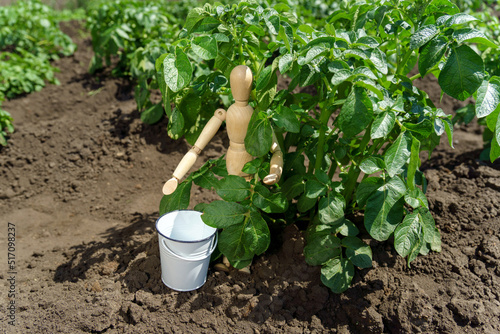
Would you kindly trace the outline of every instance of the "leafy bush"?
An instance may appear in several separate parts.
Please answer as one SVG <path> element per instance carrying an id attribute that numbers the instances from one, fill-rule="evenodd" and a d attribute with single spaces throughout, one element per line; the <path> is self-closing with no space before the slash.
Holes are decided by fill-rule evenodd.
<path id="1" fill-rule="evenodd" d="M 474 29 L 470 29 L 470 34 L 481 34 L 493 43 L 485 44 L 478 43 L 476 46 L 484 62 L 486 71 L 491 77 L 484 83 L 479 91 L 482 93 L 474 96 L 479 103 L 469 105 L 458 110 L 453 122 L 468 123 L 473 120 L 476 113 L 479 119 L 479 123 L 485 127 L 483 134 L 484 143 L 485 143 L 484 149 L 480 156 L 481 160 L 489 160 L 492 162 L 500 157 L 500 132 L 497 124 L 499 121 L 498 110 L 494 110 L 492 107 L 496 105 L 500 99 L 500 66 L 498 59 L 500 59 L 500 51 L 497 45 L 500 45 L 500 25 L 499 20 L 494 11 L 493 7 L 480 2 L 475 6 L 468 8 L 467 12 L 479 20 Z M 492 106 L 491 108 L 484 108 L 488 104 Z M 498 4 L 495 8 L 499 9 Z"/>
<path id="2" fill-rule="evenodd" d="M 13 120 L 9 113 L 1 108 L 1 102 L 0 104 L 0 145 L 4 146 L 7 145 L 7 141 L 6 137 L 8 132 L 12 133 L 14 130 L 14 128 L 12 124 L 12 120 Z"/>
<path id="3" fill-rule="evenodd" d="M 435 107 L 427 93 L 413 86 L 412 80 L 431 74 L 435 75 L 444 93 L 463 101 L 476 93 L 478 103 L 475 110 L 478 117 L 496 113 L 499 103 L 496 79 L 486 74 L 483 60 L 473 48 L 472 42 L 497 47 L 484 34 L 468 26 L 477 19 L 461 12 L 455 4 L 447 0 L 421 1 L 392 1 L 357 2 L 345 1 L 318 26 L 304 25 L 283 2 L 272 6 L 262 2 L 242 2 L 237 5 L 208 5 L 190 10 L 180 36 L 156 62 L 156 79 L 163 96 L 163 104 L 169 119 L 169 134 L 175 138 L 188 134 L 188 138 L 203 126 L 203 115 L 208 111 L 201 103 L 208 91 L 227 95 L 229 73 L 235 65 L 244 64 L 251 68 L 255 79 L 251 104 L 255 109 L 245 141 L 247 151 L 257 158 L 245 166 L 244 171 L 255 176 L 249 183 L 239 176 L 227 175 L 222 159 L 210 161 L 180 184 L 174 193 L 163 198 L 160 205 L 160 213 L 187 208 L 192 184 L 215 190 L 222 200 L 196 206 L 206 224 L 222 229 L 218 248 L 236 268 L 250 264 L 254 256 L 264 253 L 271 241 L 270 230 L 290 223 L 307 224 L 307 244 L 303 252 L 309 264 L 322 266 L 321 279 L 332 291 L 340 293 L 350 285 L 356 268 L 371 267 L 372 250 L 364 241 L 369 237 L 379 242 L 393 240 L 395 249 L 410 264 L 418 255 L 440 250 L 440 235 L 428 207 L 425 176 L 419 171 L 421 151 L 431 153 L 445 132 L 451 146 L 453 131 L 452 116 Z M 277 137 L 285 157 L 283 176 L 279 184 L 267 188 L 258 181 L 267 174 L 273 134 Z M 289 88 L 277 91 L 278 74 L 289 78 Z M 353 219 L 358 211 L 364 213 L 363 222 Z M 419 74 L 408 77 L 416 64 Z"/>
<path id="4" fill-rule="evenodd" d="M 59 83 L 53 74 L 58 70 L 51 65 L 51 61 L 57 59 L 62 55 L 67 56 L 73 54 L 77 46 L 58 28 L 58 22 L 62 19 L 73 18 L 66 11 L 63 15 L 54 11 L 49 7 L 36 0 L 20 1 L 11 6 L 0 7 L 0 103 L 6 98 L 10 99 L 21 94 L 37 91 L 44 87 L 46 82 L 55 84 Z M 13 132 L 12 117 L 5 111 L 0 109 L 0 144 L 6 145 L 6 134 L 5 129 L 9 132 Z"/>

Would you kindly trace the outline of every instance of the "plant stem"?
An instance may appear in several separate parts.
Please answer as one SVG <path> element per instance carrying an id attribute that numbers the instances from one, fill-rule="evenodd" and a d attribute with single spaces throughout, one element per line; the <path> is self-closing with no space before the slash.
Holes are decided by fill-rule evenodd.
<path id="1" fill-rule="evenodd" d="M 365 149 L 371 138 L 370 134 L 371 130 L 371 123 L 366 130 L 364 135 L 361 141 L 359 146 L 360 156 L 358 161 L 353 161 L 348 174 L 346 187 L 344 190 L 344 196 L 346 203 L 350 203 L 355 187 L 356 189 L 357 180 L 361 172 L 360 168 L 358 167 L 360 163 L 365 155 L 363 153 Z"/>
<path id="2" fill-rule="evenodd" d="M 421 74 L 419 73 L 409 78 L 412 82 L 413 81 L 417 79 L 421 78 Z"/>
<path id="3" fill-rule="evenodd" d="M 326 140 L 326 132 L 328 128 L 328 121 L 331 114 L 325 106 L 324 103 L 321 108 L 321 112 L 319 120 L 320 122 L 320 128 L 319 133 L 320 131 L 318 142 L 316 157 L 315 166 L 315 170 L 316 172 L 320 170 L 322 165 L 323 158 L 324 152 L 324 147 Z M 323 98 L 323 90 L 320 90 L 320 102 Z"/>

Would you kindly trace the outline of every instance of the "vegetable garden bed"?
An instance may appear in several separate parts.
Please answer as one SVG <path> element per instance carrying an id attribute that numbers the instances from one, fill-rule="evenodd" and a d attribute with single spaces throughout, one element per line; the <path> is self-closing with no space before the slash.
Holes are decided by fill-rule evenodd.
<path id="1" fill-rule="evenodd" d="M 373 267 L 356 271 L 351 288 L 338 296 L 320 283 L 320 268 L 307 265 L 302 254 L 305 243 L 304 232 L 292 225 L 276 237 L 267 252 L 253 261 L 250 276 L 231 269 L 229 273 L 210 270 L 206 285 L 197 291 L 188 293 L 173 292 L 161 284 L 157 240 L 154 228 L 162 183 L 190 147 L 185 142 L 168 139 L 163 132 L 167 121 L 148 127 L 140 121 L 130 84 L 126 80 L 113 78 L 106 72 L 93 76 L 86 73 L 92 54 L 90 40 L 80 38 L 78 22 L 63 27 L 79 46 L 74 56 L 57 60 L 59 86 L 49 86 L 39 92 L 3 103 L 2 107 L 13 115 L 16 127 L 7 147 L 0 148 L 0 218 L 4 227 L 8 221 L 17 225 L 18 260 L 17 332 L 77 333 L 153 333 L 157 332 L 202 333 L 224 332 L 255 333 L 259 332 L 310 333 L 330 332 L 349 333 L 463 332 L 492 333 L 500 331 L 500 238 L 500 165 L 478 161 L 482 146 L 482 128 L 476 124 L 455 128 L 453 151 L 446 142 L 441 144 L 421 169 L 427 177 L 429 206 L 442 236 L 442 252 L 419 257 L 408 266 L 391 246 L 360 235 L 373 248 Z M 206 160 L 219 157 L 228 145 L 225 133 L 221 131 L 203 153 L 199 166 Z M 193 187 L 191 205 L 217 200 L 215 193 Z M 462 105 L 444 96 L 442 107 L 448 115 Z M 427 80 L 417 85 L 430 85 L 426 91 L 440 92 L 437 83 Z M 14 332 L 2 318 L 0 329 Z M 1 300 L 7 301 L 6 289 L 0 289 Z M 0 239 L 4 245 L 6 235 L 1 233 Z M 0 260 L 6 263 L 3 251 Z M 5 304 L 0 309 L 5 314 Z"/>

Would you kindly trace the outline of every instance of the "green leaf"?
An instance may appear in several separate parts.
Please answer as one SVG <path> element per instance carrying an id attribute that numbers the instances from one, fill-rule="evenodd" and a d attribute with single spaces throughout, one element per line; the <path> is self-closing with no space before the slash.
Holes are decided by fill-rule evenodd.
<path id="1" fill-rule="evenodd" d="M 289 53 L 285 54 L 279 59 L 279 70 L 281 74 L 284 74 L 289 71 L 293 64 L 293 56 Z"/>
<path id="2" fill-rule="evenodd" d="M 368 177 L 361 182 L 358 186 L 356 190 L 356 201 L 361 208 L 364 207 L 368 198 L 384 184 L 384 180 L 379 177 Z"/>
<path id="3" fill-rule="evenodd" d="M 336 86 L 346 81 L 350 80 L 353 76 L 353 74 L 351 70 L 347 69 L 339 69 L 341 70 L 337 70 L 332 77 L 331 80 L 332 85 Z"/>
<path id="4" fill-rule="evenodd" d="M 437 36 L 424 45 L 421 49 L 419 54 L 418 65 L 419 72 L 421 75 L 423 77 L 440 62 L 446 51 L 448 46 L 448 42 L 445 38 L 441 36 Z"/>
<path id="5" fill-rule="evenodd" d="M 200 36 L 193 39 L 191 45 L 193 52 L 201 58 L 205 60 L 209 60 L 217 58 L 218 52 L 217 43 L 216 39 L 210 36 Z"/>
<path id="6" fill-rule="evenodd" d="M 184 118 L 182 114 L 179 110 L 178 108 L 174 108 L 172 111 L 171 117 L 169 118 L 168 129 L 168 133 L 170 137 L 174 139 L 178 139 L 184 132 L 184 125 L 185 123 Z"/>
<path id="7" fill-rule="evenodd" d="M 202 33 L 207 33 L 212 31 L 218 27 L 221 24 L 216 18 L 212 17 L 206 17 L 199 21 L 194 30 L 193 31 L 193 32 Z"/>
<path id="8" fill-rule="evenodd" d="M 315 45 L 308 50 L 305 56 L 301 57 L 298 58 L 297 63 L 301 66 L 308 64 L 322 54 L 327 52 L 328 50 L 327 48 L 321 45 Z"/>
<path id="9" fill-rule="evenodd" d="M 370 79 L 365 78 L 361 78 L 355 81 L 356 86 L 362 87 L 370 91 L 375 94 L 378 98 L 382 100 L 384 99 L 384 95 L 381 89 L 382 89 L 380 85 L 379 85 L 374 81 Z"/>
<path id="10" fill-rule="evenodd" d="M 467 23 L 474 21 L 478 21 L 479 20 L 475 17 L 468 14 L 462 13 L 458 13 L 453 15 L 448 19 L 445 24 L 446 27 L 449 28 L 455 25 L 459 25 Z"/>
<path id="11" fill-rule="evenodd" d="M 191 90 L 181 101 L 178 105 L 178 109 L 182 114 L 186 123 L 185 127 L 190 127 L 196 123 L 199 114 L 201 110 L 202 101 L 200 97 Z"/>
<path id="12" fill-rule="evenodd" d="M 476 43 L 483 44 L 494 49 L 498 48 L 498 45 L 491 41 L 480 31 L 476 29 L 470 28 L 459 29 L 454 31 L 452 37 L 459 43 L 467 42 L 472 43 Z"/>
<path id="13" fill-rule="evenodd" d="M 302 194 L 299 198 L 297 204 L 297 208 L 299 212 L 305 212 L 309 210 L 315 206 L 317 202 L 317 198 L 310 198 Z"/>
<path id="14" fill-rule="evenodd" d="M 349 260 L 356 266 L 360 268 L 368 268 L 372 267 L 372 253 L 371 248 L 360 239 L 356 237 L 346 237 L 342 239 L 342 246 L 346 248 L 346 255 Z"/>
<path id="15" fill-rule="evenodd" d="M 270 232 L 267 224 L 258 212 L 254 211 L 251 211 L 248 217 L 245 218 L 243 222 L 239 222 L 231 225 L 225 228 L 220 235 L 218 244 L 221 251 L 228 259 L 233 264 L 238 261 L 243 261 L 251 259 L 254 254 L 258 255 L 263 253 L 269 247 L 270 241 Z"/>
<path id="16" fill-rule="evenodd" d="M 482 83 L 477 92 L 476 107 L 476 115 L 479 119 L 487 116 L 493 112 L 500 104 L 500 78 L 495 76 L 494 76 L 489 79 L 489 81 L 485 80 Z"/>
<path id="17" fill-rule="evenodd" d="M 454 126 L 450 118 L 446 118 L 442 119 L 443 123 L 444 123 L 445 131 L 447 135 L 450 147 L 454 148 L 453 141 L 453 126 Z"/>
<path id="18" fill-rule="evenodd" d="M 258 109 L 263 111 L 268 109 L 274 98 L 276 94 L 277 78 L 275 69 L 276 69 L 274 62 L 269 73 L 270 77 L 264 77 L 262 73 L 257 80 L 257 85 L 261 88 L 256 90 L 257 97 Z M 265 87 L 261 87 L 260 82 L 266 83 Z"/>
<path id="19" fill-rule="evenodd" d="M 349 220 L 344 217 L 339 220 L 339 225 L 336 226 L 336 232 L 337 232 L 344 236 L 355 236 L 359 234 L 359 230 L 356 225 Z"/>
<path id="20" fill-rule="evenodd" d="M 354 275 L 354 267 L 352 263 L 347 259 L 341 258 L 330 259 L 322 268 L 321 271 L 321 281 L 335 293 L 341 293 L 347 290 L 350 285 Z"/>
<path id="21" fill-rule="evenodd" d="M 432 39 L 439 33 L 439 29 L 434 25 L 427 25 L 420 27 L 410 38 L 410 50 L 414 50 L 419 48 L 428 42 Z"/>
<path id="22" fill-rule="evenodd" d="M 452 15 L 460 12 L 460 10 L 457 6 L 457 5 L 452 2 L 448 0 L 433 0 L 427 7 L 425 11 L 426 16 L 427 15 L 432 14 L 430 15 L 434 15 L 437 13 L 445 13 L 450 14 Z"/>
<path id="23" fill-rule="evenodd" d="M 269 152 L 272 144 L 272 135 L 273 131 L 270 123 L 267 117 L 267 114 L 263 112 L 254 112 L 250 120 L 250 121 L 245 139 L 245 147 L 248 152 L 249 153 L 254 156 L 259 157 Z"/>
<path id="24" fill-rule="evenodd" d="M 407 162 L 410 156 L 411 152 L 411 148 L 412 136 L 407 132 L 401 132 L 396 140 L 389 148 L 385 154 L 384 159 L 388 174 L 392 177 L 402 172 L 402 169 Z"/>
<path id="25" fill-rule="evenodd" d="M 208 225 L 217 228 L 226 228 L 233 225 L 242 223 L 245 218 L 245 214 L 247 214 L 248 210 L 247 208 L 237 203 L 232 202 L 220 201 L 214 201 L 207 205 L 204 210 L 203 214 L 201 216 L 202 220 Z"/>
<path id="26" fill-rule="evenodd" d="M 484 77 L 484 66 L 482 58 L 473 50 L 468 45 L 462 45 L 456 48 L 452 47 L 452 51 L 439 75 L 438 82 L 444 92 L 450 96 L 463 101 L 475 92 L 480 86 Z"/>
<path id="27" fill-rule="evenodd" d="M 414 212 L 407 215 L 404 219 L 402 223 L 398 226 L 394 232 L 394 244 L 395 248 L 399 255 L 403 257 L 407 257 L 411 253 L 418 253 L 419 249 L 420 249 L 423 237 L 423 230 L 421 218 L 418 213 Z"/>
<path id="28" fill-rule="evenodd" d="M 364 89 L 360 87 L 354 87 L 343 106 L 337 119 L 340 128 L 344 133 L 347 138 L 353 137 L 365 129 L 371 122 L 373 118 L 373 108 L 372 103 Z"/>
<path id="29" fill-rule="evenodd" d="M 402 219 L 403 215 L 403 207 L 404 201 L 403 197 L 406 192 L 406 187 L 399 177 L 394 177 L 378 189 L 368 198 L 366 206 L 364 221 L 365 228 L 374 239 L 380 241 L 384 241 L 388 239 Z"/>
<path id="30" fill-rule="evenodd" d="M 213 187 L 213 189 L 217 189 L 219 185 L 219 181 L 215 176 L 213 172 L 209 171 L 202 173 L 198 175 L 193 176 L 193 182 L 197 185 L 205 189 L 212 190 Z"/>
<path id="31" fill-rule="evenodd" d="M 437 252 L 441 252 L 441 237 L 440 233 L 435 224 L 435 222 L 428 208 L 424 207 L 420 207 L 417 211 L 418 214 L 422 223 L 424 234 L 424 239 L 430 246 L 431 250 Z"/>
<path id="32" fill-rule="evenodd" d="M 303 193 L 305 189 L 305 183 L 303 178 L 302 175 L 294 175 L 291 177 L 286 179 L 282 186 L 282 191 L 283 193 L 289 201 Z"/>
<path id="33" fill-rule="evenodd" d="M 319 202 L 318 210 L 319 218 L 322 223 L 328 224 L 338 220 L 344 216 L 344 212 L 346 204 L 344 198 L 339 193 L 329 192 L 326 197 L 321 198 Z"/>
<path id="34" fill-rule="evenodd" d="M 370 156 L 362 161 L 359 167 L 360 167 L 361 171 L 365 173 L 366 174 L 372 174 L 380 171 L 384 169 L 385 165 L 384 161 L 380 158 L 375 156 Z"/>
<path id="35" fill-rule="evenodd" d="M 172 194 L 163 196 L 160 203 L 159 214 L 162 215 L 169 212 L 177 210 L 183 210 L 188 208 L 190 200 L 190 194 L 192 182 L 181 182 Z"/>
<path id="36" fill-rule="evenodd" d="M 388 74 L 388 66 L 385 53 L 380 50 L 381 49 L 375 48 L 371 50 L 369 54 L 369 58 L 372 63 L 378 71 L 385 75 Z"/>
<path id="37" fill-rule="evenodd" d="M 486 117 L 486 121 L 488 129 L 494 134 L 491 140 L 490 155 L 490 161 L 493 162 L 500 156 L 500 105 L 496 110 Z"/>
<path id="38" fill-rule="evenodd" d="M 285 132 L 298 133 L 300 132 L 300 122 L 294 112 L 290 108 L 283 106 L 279 106 L 275 113 L 273 115 L 273 120 L 279 128 Z"/>
<path id="39" fill-rule="evenodd" d="M 291 54 L 293 47 L 293 29 L 286 21 L 282 21 L 281 24 L 279 32 L 279 36 L 283 41 L 287 49 Z M 281 65 L 280 67 L 280 72 L 285 74 L 286 70 L 285 72 L 281 71 Z"/>
<path id="40" fill-rule="evenodd" d="M 278 15 L 272 15 L 268 17 L 264 16 L 265 20 L 265 22 L 269 30 L 272 35 L 278 35 L 280 28 L 280 19 Z"/>
<path id="41" fill-rule="evenodd" d="M 270 242 L 270 232 L 268 226 L 266 222 L 262 217 L 260 213 L 256 211 L 251 211 L 247 224 L 246 224 L 244 237 L 246 246 L 255 254 L 259 255 L 266 251 L 269 246 Z"/>
<path id="42" fill-rule="evenodd" d="M 415 186 L 414 190 L 409 190 L 407 194 L 405 196 L 405 202 L 415 209 L 419 208 L 421 206 L 427 208 L 429 207 L 427 199 L 425 195 L 421 189 Z"/>
<path id="43" fill-rule="evenodd" d="M 325 195 L 328 188 L 327 186 L 321 183 L 314 179 L 310 179 L 312 180 L 307 180 L 305 186 L 305 196 L 312 199 L 316 199 L 320 197 L 321 196 Z"/>
<path id="44" fill-rule="evenodd" d="M 312 238 L 308 240 L 307 244 L 304 248 L 304 252 L 305 260 L 309 265 L 321 265 L 333 258 L 338 257 L 341 253 L 341 243 L 339 238 L 330 234 L 324 235 L 319 235 Z"/>
<path id="45" fill-rule="evenodd" d="M 134 95 L 137 105 L 137 109 L 140 111 L 145 107 L 149 97 L 149 91 L 146 83 L 143 79 L 136 85 L 135 89 L 135 93 Z M 1 97 L 0 100 L 1 102 Z"/>
<path id="46" fill-rule="evenodd" d="M 157 103 L 159 104 L 153 105 L 143 111 L 140 116 L 142 122 L 146 123 L 147 124 L 154 124 L 156 123 L 162 118 L 163 114 L 163 108 L 162 103 Z"/>
<path id="47" fill-rule="evenodd" d="M 245 200 L 246 198 L 250 196 L 250 184 L 242 177 L 234 175 L 229 175 L 222 179 L 217 187 L 216 191 L 219 196 L 226 201 L 230 201 L 237 202 Z"/>
<path id="48" fill-rule="evenodd" d="M 274 69 L 272 65 L 269 65 L 262 70 L 259 76 L 256 81 L 256 90 L 259 91 L 265 89 L 265 88 L 269 83 L 271 79 L 274 74 Z"/>
<path id="49" fill-rule="evenodd" d="M 281 213 L 286 212 L 288 206 L 288 202 L 284 194 L 280 192 L 276 193 L 271 193 L 269 189 L 263 185 L 257 184 L 254 189 L 254 193 L 252 197 L 252 203 L 257 207 L 267 213 Z"/>
<path id="50" fill-rule="evenodd" d="M 406 128 L 408 130 L 415 136 L 416 136 L 422 140 L 423 140 L 429 137 L 434 131 L 434 126 L 432 122 L 428 119 L 423 119 L 423 120 L 416 124 L 412 123 L 403 123 L 403 124 Z"/>
<path id="51" fill-rule="evenodd" d="M 191 32 L 204 18 L 204 9 L 200 7 L 198 8 L 194 8 L 189 11 L 186 20 L 184 27 L 187 31 L 187 33 L 191 33 Z"/>
<path id="52" fill-rule="evenodd" d="M 192 69 L 191 64 L 187 56 L 181 48 L 176 47 L 175 56 L 172 54 L 168 54 L 165 58 L 163 63 L 164 67 L 164 77 L 165 81 L 168 86 L 173 92 L 177 92 L 188 85 L 191 80 L 192 74 Z"/>
<path id="53" fill-rule="evenodd" d="M 259 172 L 259 170 L 263 163 L 264 159 L 262 158 L 258 158 L 250 161 L 244 165 L 242 170 L 244 173 L 251 174 L 255 174 Z"/>
<path id="54" fill-rule="evenodd" d="M 389 111 L 385 111 L 377 115 L 374 120 L 371 129 L 370 135 L 372 139 L 385 138 L 392 130 L 394 126 L 396 118 L 396 113 L 390 109 Z"/>

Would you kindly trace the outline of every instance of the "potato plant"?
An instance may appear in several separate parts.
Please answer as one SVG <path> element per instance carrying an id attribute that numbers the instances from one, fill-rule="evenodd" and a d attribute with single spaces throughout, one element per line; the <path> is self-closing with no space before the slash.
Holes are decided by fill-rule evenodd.
<path id="1" fill-rule="evenodd" d="M 8 112 L 1 109 L 1 102 L 23 94 L 41 90 L 47 82 L 55 84 L 60 84 L 54 74 L 59 70 L 50 63 L 62 56 L 68 56 L 74 53 L 76 46 L 69 37 L 59 29 L 58 22 L 64 19 L 68 20 L 76 17 L 80 14 L 59 13 L 37 0 L 26 1 L 19 1 L 9 6 L 0 6 L 0 145 L 7 145 L 7 134 L 14 131 L 12 118 Z"/>
<path id="2" fill-rule="evenodd" d="M 420 152 L 427 151 L 429 155 L 445 133 L 452 147 L 453 126 L 451 117 L 435 106 L 426 92 L 414 87 L 413 80 L 428 75 L 435 75 L 444 93 L 461 100 L 477 95 L 476 115 L 481 118 L 498 112 L 500 91 L 496 77 L 490 77 L 472 43 L 481 43 L 493 48 L 498 47 L 478 30 L 468 27 L 476 18 L 460 12 L 459 8 L 449 0 L 419 1 L 392 1 L 356 2 L 345 1 L 320 26 L 304 25 L 284 2 L 272 6 L 262 2 L 241 2 L 237 5 L 209 5 L 191 10 L 178 40 L 156 61 L 157 79 L 164 98 L 163 103 L 169 119 L 169 134 L 177 136 L 196 132 L 203 124 L 203 115 L 214 111 L 201 108 L 201 100 L 206 91 L 227 94 L 229 73 L 235 65 L 245 64 L 253 70 L 255 81 L 251 103 L 255 110 L 248 129 L 245 147 L 256 158 L 245 166 L 244 171 L 255 176 L 251 181 L 226 173 L 223 158 L 207 163 L 181 183 L 174 193 L 162 198 L 159 214 L 188 207 L 191 184 L 217 191 L 222 200 L 196 206 L 206 224 L 221 229 L 219 249 L 237 269 L 250 264 L 254 256 L 264 253 L 271 243 L 271 230 L 293 223 L 307 226 L 304 256 L 308 264 L 321 266 L 321 281 L 336 293 L 344 292 L 351 283 L 356 268 L 367 268 L 372 266 L 372 250 L 366 242 L 369 237 L 381 243 L 393 239 L 395 251 L 410 263 L 418 256 L 441 249 L 440 234 L 431 215 L 426 197 L 426 180 L 420 169 Z M 259 181 L 268 171 L 273 133 L 277 137 L 285 157 L 283 176 L 278 185 L 267 187 Z M 278 75 L 289 80 L 288 89 L 277 90 Z M 364 214 L 362 223 L 353 218 L 358 211 Z M 170 99 L 180 92 L 185 96 L 179 102 Z M 416 65 L 419 73 L 409 74 Z"/>

